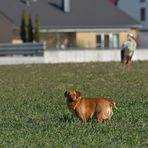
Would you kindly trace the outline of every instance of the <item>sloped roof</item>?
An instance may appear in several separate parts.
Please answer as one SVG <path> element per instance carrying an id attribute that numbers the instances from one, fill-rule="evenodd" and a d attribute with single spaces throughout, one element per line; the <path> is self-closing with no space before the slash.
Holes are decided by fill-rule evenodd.
<path id="1" fill-rule="evenodd" d="M 38 2 L 35 2 L 31 3 L 29 7 L 23 2 L 26 0 L 0 0 L 0 13 L 1 13 L 7 17 L 11 22 L 17 26 L 19 26 L 21 21 L 22 11 L 25 10 L 31 13 L 33 18 L 37 15 L 39 16 L 40 20 L 40 25 L 42 29 L 73 29 L 80 28 L 78 29 L 91 28 L 123 28 L 138 27 L 139 23 L 135 20 L 126 14 L 106 0 L 71 0 L 70 3 L 70 12 L 68 13 L 64 12 L 62 8 L 62 0 L 35 0 Z"/>

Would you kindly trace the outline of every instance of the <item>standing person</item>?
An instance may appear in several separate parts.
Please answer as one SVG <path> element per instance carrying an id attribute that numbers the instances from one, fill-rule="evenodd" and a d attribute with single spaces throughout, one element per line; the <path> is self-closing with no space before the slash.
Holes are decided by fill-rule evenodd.
<path id="1" fill-rule="evenodd" d="M 137 42 L 133 34 L 132 33 L 128 33 L 127 37 L 127 41 L 124 42 L 121 49 L 121 63 L 124 63 L 128 65 L 128 69 L 129 69 L 129 65 L 131 64 L 132 57 L 136 48 L 137 44 Z"/>

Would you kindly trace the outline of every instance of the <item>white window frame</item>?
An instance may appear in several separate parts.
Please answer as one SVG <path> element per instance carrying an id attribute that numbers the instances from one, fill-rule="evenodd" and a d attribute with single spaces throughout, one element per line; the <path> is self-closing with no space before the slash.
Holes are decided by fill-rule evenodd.
<path id="1" fill-rule="evenodd" d="M 96 39 L 98 35 L 101 37 L 101 43 L 97 43 L 97 39 L 96 41 L 96 48 L 100 49 L 106 49 L 105 48 L 105 35 L 108 35 L 109 37 L 109 48 L 114 48 L 113 45 L 113 37 L 114 33 L 99 33 L 96 35 Z M 98 45 L 101 45 L 101 47 L 99 48 Z M 118 44 L 120 43 L 116 43 Z M 116 45 L 118 46 L 120 45 Z"/>

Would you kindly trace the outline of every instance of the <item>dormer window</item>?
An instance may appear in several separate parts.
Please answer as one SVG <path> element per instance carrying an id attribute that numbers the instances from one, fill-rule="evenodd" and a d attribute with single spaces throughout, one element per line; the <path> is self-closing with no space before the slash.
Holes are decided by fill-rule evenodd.
<path id="1" fill-rule="evenodd" d="M 146 19 L 146 9 L 144 7 L 140 9 L 140 17 L 141 21 L 145 21 Z"/>
<path id="2" fill-rule="evenodd" d="M 140 0 L 141 3 L 145 2 L 145 0 Z"/>

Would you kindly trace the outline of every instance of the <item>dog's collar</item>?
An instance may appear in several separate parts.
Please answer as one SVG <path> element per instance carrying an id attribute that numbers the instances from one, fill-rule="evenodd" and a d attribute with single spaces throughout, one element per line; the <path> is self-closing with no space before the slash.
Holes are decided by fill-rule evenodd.
<path id="1" fill-rule="evenodd" d="M 74 107 L 74 111 L 75 110 L 79 103 L 81 99 L 81 97 L 80 97 L 76 99 L 76 103 Z"/>

